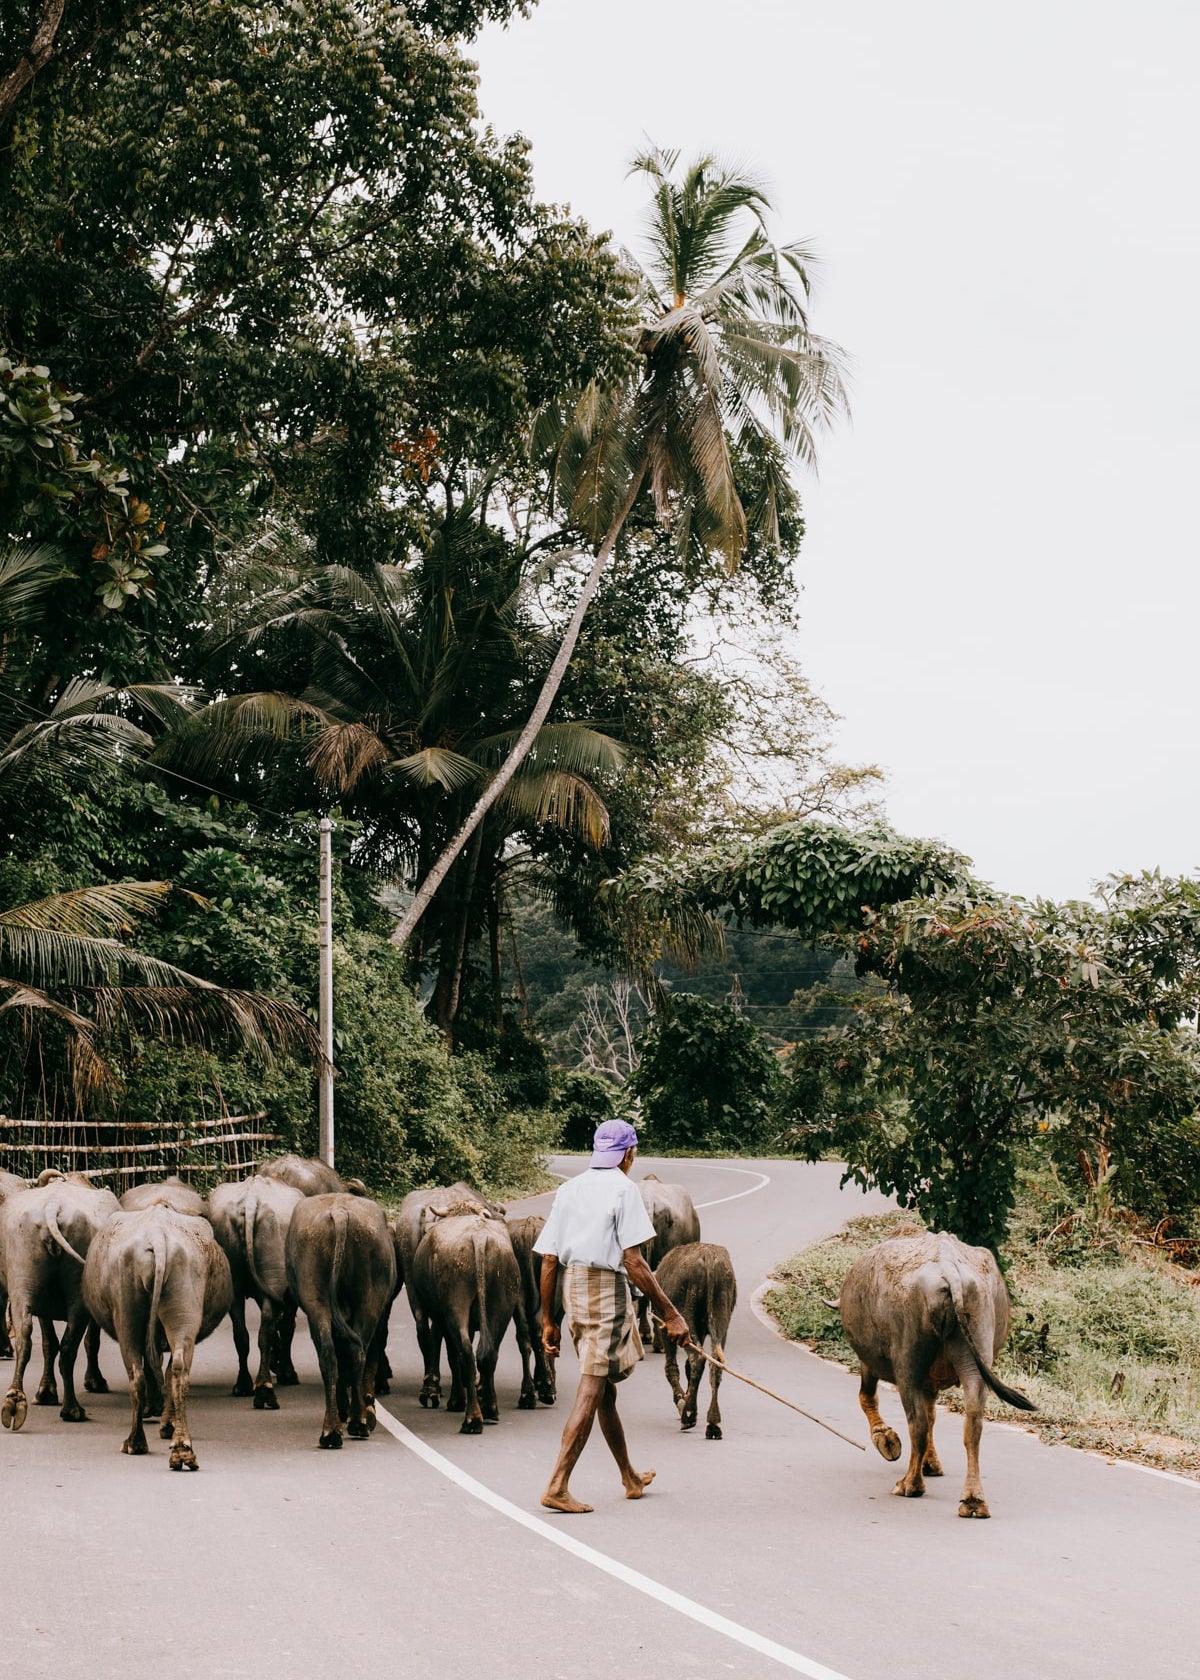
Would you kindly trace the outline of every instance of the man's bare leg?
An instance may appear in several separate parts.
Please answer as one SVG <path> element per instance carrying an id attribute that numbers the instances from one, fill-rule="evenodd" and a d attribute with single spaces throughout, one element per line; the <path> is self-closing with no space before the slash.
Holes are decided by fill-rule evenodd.
<path id="1" fill-rule="evenodd" d="M 639 1499 L 655 1476 L 654 1470 L 639 1472 L 633 1468 L 629 1459 L 623 1428 L 617 1409 L 617 1386 L 609 1379 L 605 1379 L 604 1386 L 598 1409 L 601 1432 L 618 1466 L 627 1499 Z"/>
<path id="2" fill-rule="evenodd" d="M 608 1384 L 607 1377 L 580 1376 L 574 1404 L 564 1427 L 558 1460 L 541 1501 L 543 1506 L 569 1514 L 585 1514 L 594 1508 L 576 1500 L 569 1492 L 569 1478 L 590 1435 L 594 1420 Z"/>

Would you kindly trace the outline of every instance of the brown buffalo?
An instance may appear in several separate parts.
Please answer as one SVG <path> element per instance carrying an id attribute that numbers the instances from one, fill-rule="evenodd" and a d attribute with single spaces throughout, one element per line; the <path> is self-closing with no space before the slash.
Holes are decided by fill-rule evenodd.
<path id="1" fill-rule="evenodd" d="M 879 1379 L 895 1383 L 902 1399 L 910 1436 L 910 1460 L 905 1474 L 892 1491 L 899 1497 L 921 1497 L 926 1479 L 943 1473 L 932 1439 L 938 1392 L 959 1383 L 963 1388 L 967 1474 L 958 1511 L 959 1517 L 986 1518 L 990 1515 L 980 1481 L 978 1457 L 987 1387 L 1010 1406 L 1035 1411 L 1029 1398 L 1002 1383 L 989 1366 L 1005 1342 L 1010 1320 L 1010 1298 L 994 1257 L 987 1249 L 967 1246 L 951 1234 L 929 1232 L 895 1237 L 875 1246 L 857 1260 L 844 1280 L 838 1305 L 845 1332 L 861 1363 L 860 1402 L 877 1449 L 889 1462 L 900 1458 L 901 1442 L 879 1413 L 876 1395 Z"/>
<path id="2" fill-rule="evenodd" d="M 22 1384 L 30 1353 L 33 1317 L 41 1321 L 48 1363 L 36 1396 L 37 1404 L 54 1405 L 58 1398 L 53 1379 L 53 1356 L 59 1350 L 63 1389 L 62 1420 L 72 1422 L 85 1421 L 86 1415 L 75 1393 L 74 1367 L 78 1346 L 90 1324 L 82 1293 L 83 1264 L 94 1236 L 120 1208 L 114 1194 L 95 1187 L 77 1174 L 9 1195 L 0 1209 L 0 1278 L 9 1292 L 15 1350 L 13 1377 L 0 1413 L 4 1427 L 19 1431 L 27 1416 L 27 1401 Z M 106 1387 L 97 1367 L 89 1376 L 88 1386 L 101 1393 Z M 66 1322 L 60 1345 L 53 1327 L 55 1320 Z"/>
<path id="3" fill-rule="evenodd" d="M 158 1181 L 148 1181 L 133 1185 L 119 1197 L 121 1208 L 126 1211 L 140 1210 L 153 1205 L 165 1205 L 173 1208 L 178 1212 L 197 1217 L 207 1217 L 207 1207 L 203 1198 L 175 1174 Z"/>
<path id="4" fill-rule="evenodd" d="M 505 1211 L 462 1180 L 452 1185 L 415 1190 L 404 1197 L 392 1226 L 394 1235 L 399 1273 L 406 1284 L 418 1340 L 423 1352 L 430 1343 L 430 1332 L 425 1312 L 412 1286 L 413 1265 L 418 1247 L 438 1217 L 478 1210 L 503 1222 Z M 439 1407 L 441 1394 L 439 1339 L 431 1368 L 428 1359 L 419 1398 L 422 1407 Z"/>
<path id="5" fill-rule="evenodd" d="M 508 1220 L 507 1224 L 520 1275 L 520 1288 L 514 1322 L 522 1363 L 522 1382 L 518 1405 L 520 1409 L 535 1409 L 537 1400 L 548 1406 L 556 1402 L 555 1362 L 546 1358 L 542 1338 L 543 1325 L 540 1288 L 541 1256 L 534 1252 L 534 1245 L 545 1223 L 544 1215 L 529 1215 Z"/>
<path id="6" fill-rule="evenodd" d="M 142 1418 L 161 1409 L 160 1436 L 172 1440 L 168 1466 L 174 1471 L 198 1469 L 187 1417 L 191 1362 L 196 1344 L 212 1332 L 231 1305 L 232 1285 L 228 1263 L 206 1218 L 179 1212 L 165 1202 L 154 1202 L 144 1208 L 118 1212 L 93 1239 L 83 1270 L 83 1294 L 89 1313 L 119 1345 L 129 1378 L 131 1426 L 121 1452 L 140 1456 L 148 1451 Z M 161 1398 L 160 1351 L 170 1354 L 164 1393 Z"/>
<path id="7" fill-rule="evenodd" d="M 382 1208 L 370 1198 L 341 1193 L 305 1198 L 295 1207 L 288 1230 L 285 1250 L 287 1282 L 306 1315 L 319 1362 L 325 1390 L 325 1413 L 319 1445 L 324 1448 L 341 1448 L 343 1417 L 351 1437 L 365 1438 L 375 1426 L 375 1377 L 389 1309 L 395 1293 L 396 1261 L 392 1234 Z"/>
<path id="8" fill-rule="evenodd" d="M 693 1242 L 670 1250 L 655 1273 L 661 1287 L 687 1322 L 692 1342 L 702 1350 L 707 1337 L 714 1357 L 724 1361 L 724 1346 L 737 1297 L 736 1282 L 728 1249 L 719 1245 Z M 721 1440 L 722 1434 L 718 1394 L 722 1373 L 719 1366 L 689 1351 L 686 1362 L 687 1392 L 679 1384 L 677 1345 L 666 1337 L 664 1366 L 683 1430 L 694 1428 L 698 1413 L 698 1393 L 704 1365 L 709 1364 L 710 1402 L 706 1418 L 706 1440 Z"/>
<path id="9" fill-rule="evenodd" d="M 344 1193 L 366 1195 L 365 1185 L 358 1179 L 345 1180 L 332 1168 L 318 1158 L 303 1158 L 293 1154 L 286 1154 L 263 1164 L 259 1169 L 259 1176 L 277 1179 L 293 1186 L 305 1196 Z"/>
<path id="10" fill-rule="evenodd" d="M 465 1412 L 460 1433 L 481 1434 L 484 1422 L 499 1422 L 494 1376 L 502 1336 L 517 1309 L 521 1279 L 507 1224 L 484 1212 L 472 1210 L 436 1218 L 417 1250 L 408 1282 L 411 1297 L 421 1309 L 425 1327 L 422 1349 L 426 1366 L 423 1391 L 437 1382 L 441 1342 L 445 1339 L 451 1374 L 451 1391 L 446 1410 Z M 478 1350 L 472 1345 L 478 1335 Z"/>
<path id="11" fill-rule="evenodd" d="M 642 1246 L 648 1265 L 656 1273 L 664 1256 L 674 1248 L 701 1241 L 701 1230 L 697 1211 L 690 1193 L 681 1185 L 663 1183 L 653 1174 L 648 1174 L 637 1184 L 655 1231 L 655 1237 Z M 649 1341 L 655 1353 L 663 1350 L 663 1338 L 657 1326 L 651 1331 L 648 1303 L 643 1299 L 639 1305 L 639 1323 L 643 1341 Z"/>
<path id="12" fill-rule="evenodd" d="M 242 1182 L 217 1184 L 209 1198 L 209 1214 L 216 1237 L 229 1262 L 234 1293 L 230 1313 L 239 1371 L 232 1391 L 235 1396 L 253 1395 L 255 1409 L 279 1409 L 271 1369 L 278 1370 L 281 1385 L 297 1381 L 290 1357 L 297 1303 L 288 1286 L 286 1268 L 286 1236 L 295 1207 L 305 1198 L 295 1187 L 279 1179 L 256 1175 Z M 254 1300 L 260 1309 L 258 1375 L 251 1380 L 248 1362 L 249 1342 L 245 1316 L 246 1299 Z"/>
<path id="13" fill-rule="evenodd" d="M 0 1284 L 0 1357 L 8 1358 L 12 1357 L 13 1349 L 8 1330 L 8 1300 L 7 1289 Z M 29 1188 L 29 1181 L 0 1168 L 0 1208 L 9 1195 Z M 3 1270 L 2 1257 L 0 1259 L 0 1274 Z"/>

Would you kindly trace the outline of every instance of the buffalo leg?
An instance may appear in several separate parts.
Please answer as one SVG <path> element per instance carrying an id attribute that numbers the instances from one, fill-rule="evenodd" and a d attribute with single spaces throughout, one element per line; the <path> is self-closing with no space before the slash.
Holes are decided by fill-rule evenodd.
<path id="1" fill-rule="evenodd" d="M 12 1358 L 13 1350 L 8 1324 L 8 1297 L 7 1290 L 0 1286 L 0 1358 Z"/>
<path id="2" fill-rule="evenodd" d="M 342 1353 L 346 1398 L 347 1432 L 353 1439 L 364 1439 L 371 1433 L 366 1414 L 365 1396 L 366 1350 L 360 1337 L 346 1338 Z"/>
<path id="3" fill-rule="evenodd" d="M 277 1325 L 275 1303 L 264 1294 L 261 1310 L 258 1340 L 259 1366 L 254 1382 L 254 1395 L 253 1402 L 255 1409 L 279 1410 L 271 1375 L 271 1357 L 277 1343 Z"/>
<path id="4" fill-rule="evenodd" d="M 443 1336 L 441 1327 L 423 1314 L 414 1315 L 418 1340 L 423 1359 L 424 1373 L 419 1399 L 421 1406 L 437 1409 L 441 1402 L 440 1357 Z"/>
<path id="5" fill-rule="evenodd" d="M 664 1369 L 677 1411 L 682 1414 L 684 1397 L 679 1375 L 677 1345 L 668 1339 L 664 1352 Z"/>
<path id="6" fill-rule="evenodd" d="M 481 1434 L 483 1429 L 483 1416 L 479 1401 L 475 1360 L 470 1338 L 464 1326 L 452 1320 L 446 1327 L 446 1340 L 453 1373 L 453 1385 L 463 1396 L 464 1419 L 459 1432 L 469 1434 Z M 447 1409 L 454 1409 L 452 1402 Z"/>
<path id="7" fill-rule="evenodd" d="M 236 1290 L 230 1310 L 230 1316 L 236 1353 L 238 1358 L 238 1371 L 232 1391 L 232 1396 L 243 1397 L 253 1394 L 255 1386 L 250 1374 L 248 1361 L 249 1351 L 249 1337 L 246 1324 L 245 1309 L 246 1297 Z"/>
<path id="8" fill-rule="evenodd" d="M 910 1442 L 909 1462 L 905 1473 L 892 1491 L 897 1497 L 914 1498 L 923 1496 L 925 1490 L 923 1469 L 930 1443 L 930 1420 L 924 1387 L 913 1380 L 911 1374 L 897 1370 L 898 1386 L 905 1412 Z"/>
<path id="9" fill-rule="evenodd" d="M 923 1468 L 925 1476 L 933 1478 L 941 1477 L 944 1473 L 933 1439 L 933 1432 L 936 1421 L 937 1403 L 936 1391 L 926 1391 L 925 1397 L 929 1423 L 929 1435 Z"/>
<path id="10" fill-rule="evenodd" d="M 319 1309 L 315 1307 L 309 1315 L 309 1328 L 317 1354 L 325 1395 L 325 1410 L 319 1444 L 322 1448 L 337 1449 L 342 1447 L 342 1435 L 338 1407 L 338 1356 L 333 1334 L 331 1317 L 327 1309 Z"/>
<path id="11" fill-rule="evenodd" d="M 128 1378 L 131 1413 L 130 1430 L 120 1449 L 123 1454 L 138 1456 L 146 1455 L 149 1450 L 143 1422 L 147 1404 L 147 1382 L 145 1352 L 146 1323 L 129 1322 L 118 1309 L 114 1317 L 114 1329 Z"/>
<path id="12" fill-rule="evenodd" d="M 84 1338 L 90 1320 L 81 1300 L 76 1306 L 68 1319 L 61 1342 L 59 1364 L 62 1381 L 63 1402 L 60 1412 L 61 1419 L 66 1422 L 87 1422 L 87 1414 L 78 1400 L 75 1385 L 75 1363 L 79 1347 Z"/>
<path id="13" fill-rule="evenodd" d="M 297 1306 L 289 1291 L 283 1302 L 277 1304 L 275 1313 L 276 1345 L 272 1360 L 277 1386 L 281 1387 L 298 1385 L 300 1380 L 293 1363 L 292 1348 L 296 1322 Z"/>
<path id="14" fill-rule="evenodd" d="M 60 1350 L 60 1342 L 53 1321 L 49 1318 L 43 1317 L 38 1320 L 41 1334 L 43 1361 L 43 1373 L 33 1402 L 39 1406 L 55 1406 L 60 1402 L 54 1372 L 54 1364 Z"/>
<path id="15" fill-rule="evenodd" d="M 20 1302 L 13 1313 L 14 1367 L 11 1383 L 0 1411 L 0 1421 L 6 1429 L 19 1430 L 25 1422 L 27 1414 L 27 1400 L 23 1386 L 24 1375 L 30 1354 L 32 1339 L 32 1314 L 27 1302 Z"/>
<path id="16" fill-rule="evenodd" d="M 967 1471 L 962 1495 L 958 1509 L 958 1516 L 969 1518 L 989 1518 L 990 1512 L 983 1494 L 979 1468 L 979 1449 L 982 1433 L 985 1397 L 982 1380 L 973 1364 L 968 1368 L 964 1361 L 964 1368 L 960 1374 L 964 1400 L 964 1428 L 963 1435 L 967 1461 Z"/>
<path id="17" fill-rule="evenodd" d="M 709 1371 L 711 1397 L 706 1419 L 706 1440 L 722 1440 L 721 1416 L 719 1406 L 719 1390 L 722 1374 L 721 1366 L 710 1360 Z M 710 1343 L 715 1360 L 724 1361 L 724 1353 L 723 1344 L 714 1337 Z"/>
<path id="18" fill-rule="evenodd" d="M 183 1334 L 174 1339 L 168 1376 L 169 1388 L 169 1403 L 173 1428 L 172 1446 L 169 1459 L 169 1468 L 174 1471 L 194 1471 L 198 1469 L 198 1463 L 193 1449 L 187 1415 L 187 1402 L 190 1386 L 190 1367 L 195 1347 L 195 1340 L 191 1335 Z"/>
<path id="19" fill-rule="evenodd" d="M 101 1336 L 100 1326 L 94 1321 L 89 1319 L 84 1337 L 85 1355 L 85 1368 L 84 1387 L 86 1392 L 104 1394 L 110 1391 L 99 1365 L 99 1351 Z"/>
<path id="20" fill-rule="evenodd" d="M 897 1434 L 884 1422 L 878 1408 L 877 1398 L 878 1376 L 866 1366 L 861 1365 L 859 1402 L 868 1422 L 872 1442 L 881 1455 L 888 1461 L 897 1461 L 901 1452 L 901 1443 Z"/>
<path id="21" fill-rule="evenodd" d="M 522 1377 L 518 1405 L 519 1409 L 535 1409 L 537 1400 L 534 1383 L 533 1368 L 534 1359 L 532 1338 L 527 1303 L 523 1302 L 518 1305 L 514 1318 L 514 1327 L 522 1364 Z"/>
<path id="22" fill-rule="evenodd" d="M 698 1394 L 705 1362 L 702 1355 L 689 1353 L 686 1360 L 686 1373 L 688 1385 L 681 1410 L 681 1428 L 689 1430 L 696 1425 L 698 1410 Z"/>

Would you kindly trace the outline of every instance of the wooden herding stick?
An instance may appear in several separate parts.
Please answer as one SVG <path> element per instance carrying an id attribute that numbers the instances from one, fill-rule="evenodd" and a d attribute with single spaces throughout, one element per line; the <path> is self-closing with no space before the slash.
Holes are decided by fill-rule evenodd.
<path id="1" fill-rule="evenodd" d="M 731 1377 L 751 1387 L 801 1415 L 858 1450 L 865 1451 L 865 1446 L 784 1397 L 728 1366 L 723 1360 L 712 1354 L 707 1353 L 690 1340 L 683 1345 L 685 1350 L 712 1364 Z M 651 1313 L 652 1320 L 665 1330 L 665 1325 L 658 1315 Z"/>

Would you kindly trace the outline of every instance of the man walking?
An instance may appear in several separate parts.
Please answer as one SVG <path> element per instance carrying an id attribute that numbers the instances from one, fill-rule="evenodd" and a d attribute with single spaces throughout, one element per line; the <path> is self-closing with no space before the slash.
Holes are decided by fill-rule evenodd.
<path id="1" fill-rule="evenodd" d="M 541 1284 L 544 1347 L 549 1358 L 558 1358 L 561 1336 L 553 1315 L 559 1269 L 563 1267 L 563 1306 L 579 1359 L 580 1378 L 575 1403 L 564 1428 L 559 1457 L 541 1502 L 547 1508 L 571 1514 L 592 1512 L 593 1507 L 578 1501 L 569 1493 L 569 1479 L 598 1415 L 603 1436 L 619 1468 L 627 1499 L 639 1499 L 656 1473 L 632 1468 L 616 1403 L 616 1388 L 643 1356 L 631 1285 L 649 1299 L 673 1341 L 682 1345 L 690 1337 L 686 1322 L 660 1288 L 639 1247 L 655 1235 L 641 1195 L 628 1176 L 637 1152 L 637 1132 L 625 1121 L 607 1121 L 596 1129 L 590 1168 L 561 1185 L 534 1251 L 542 1255 Z"/>

